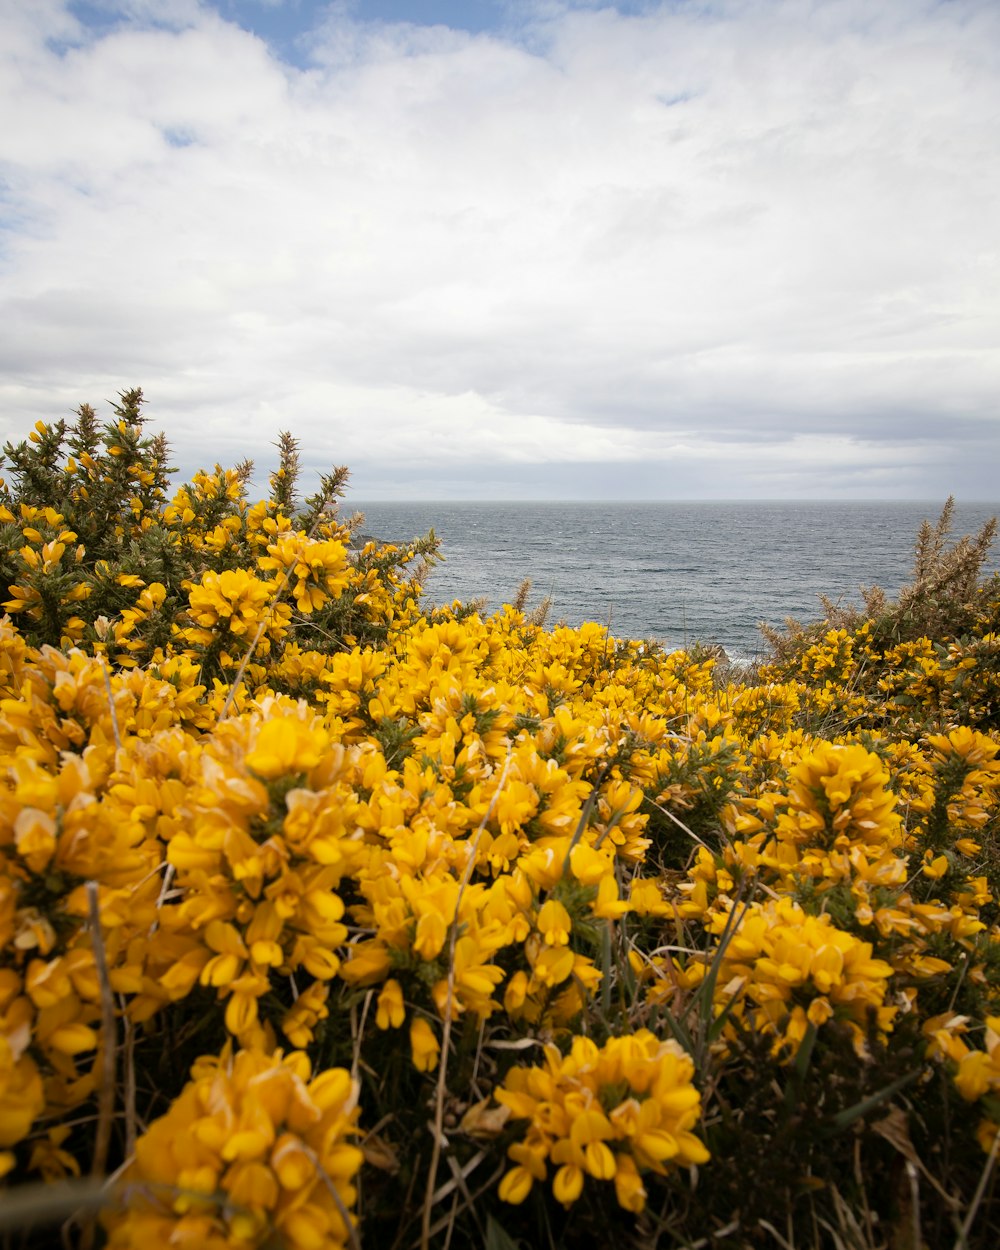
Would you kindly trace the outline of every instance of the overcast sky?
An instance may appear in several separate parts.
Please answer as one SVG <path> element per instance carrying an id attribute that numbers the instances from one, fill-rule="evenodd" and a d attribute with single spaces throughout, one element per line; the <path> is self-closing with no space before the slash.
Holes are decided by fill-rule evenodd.
<path id="1" fill-rule="evenodd" d="M 183 470 L 254 456 L 264 479 L 280 429 L 297 434 L 307 466 L 350 465 L 353 498 L 892 498 L 998 500 L 1000 456 L 1000 4 L 992 0 L 678 0 L 672 3 L 467 0 L 317 3 L 313 0 L 0 0 L 0 436 L 16 437 L 89 401 L 105 415 L 117 390 L 141 384 Z"/>

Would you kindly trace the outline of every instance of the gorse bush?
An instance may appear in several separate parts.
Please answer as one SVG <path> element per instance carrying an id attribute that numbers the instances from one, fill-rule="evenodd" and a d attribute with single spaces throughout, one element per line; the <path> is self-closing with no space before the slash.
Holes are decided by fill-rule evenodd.
<path id="1" fill-rule="evenodd" d="M 892 601 L 881 587 L 861 588 L 862 606 L 842 605 L 820 595 L 825 616 L 817 623 L 805 626 L 793 618 L 786 619 L 784 630 L 764 624 L 760 627 L 777 660 L 789 661 L 831 629 L 855 630 L 867 625 L 867 634 L 876 641 L 889 644 L 928 638 L 943 641 L 982 630 L 983 618 L 994 619 L 1000 592 L 1000 574 L 983 575 L 997 527 L 997 518 L 991 518 L 976 536 L 964 536 L 948 547 L 954 513 L 954 497 L 949 497 L 935 525 L 925 519 L 917 536 L 912 579 Z"/>
<path id="2" fill-rule="evenodd" d="M 1000 1234 L 994 1191 L 1000 1136 L 1000 761 L 996 584 L 980 578 L 988 535 L 946 554 L 943 527 L 928 532 L 913 594 L 785 637 L 769 666 L 740 682 L 718 679 L 716 657 L 612 638 L 599 624 L 547 629 L 515 603 L 493 613 L 421 602 L 435 536 L 400 546 L 358 541 L 335 507 L 347 474 L 335 469 L 300 502 L 296 440 L 281 434 L 267 500 L 248 500 L 248 464 L 172 486 L 166 441 L 146 434 L 139 391 L 128 391 L 103 426 L 89 407 L 4 449 L 0 703 L 0 1164 L 6 1188 L 0 1218 L 8 1244 L 320 1249 L 348 1246 L 583 1246 L 600 1226 L 611 1246 L 992 1247 Z"/>

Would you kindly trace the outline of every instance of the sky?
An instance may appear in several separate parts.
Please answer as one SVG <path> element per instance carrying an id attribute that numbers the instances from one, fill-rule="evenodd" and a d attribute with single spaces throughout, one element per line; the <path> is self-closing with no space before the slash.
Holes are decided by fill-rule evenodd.
<path id="1" fill-rule="evenodd" d="M 994 0 L 341 0 L 0 0 L 0 440 L 23 438 L 35 421 L 69 418 L 82 401 L 106 415 L 118 391 L 141 385 L 151 428 L 165 431 L 182 474 L 252 456 L 265 483 L 280 430 L 298 437 L 306 479 L 336 463 L 351 467 L 353 499 L 1000 499 L 1000 5 Z"/>

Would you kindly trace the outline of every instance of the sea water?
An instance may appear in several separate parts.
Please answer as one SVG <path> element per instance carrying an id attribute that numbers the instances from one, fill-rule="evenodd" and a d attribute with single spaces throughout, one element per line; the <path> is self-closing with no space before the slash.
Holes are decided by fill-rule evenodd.
<path id="1" fill-rule="evenodd" d="M 444 558 L 427 579 L 426 602 L 485 600 L 490 611 L 511 600 L 525 577 L 533 582 L 528 609 L 550 596 L 549 623 L 598 621 L 617 637 L 654 638 L 673 648 L 700 642 L 721 645 L 734 660 L 749 660 L 766 654 L 758 623 L 780 626 L 787 616 L 807 621 L 822 617 L 821 593 L 840 603 L 860 603 L 860 586 L 880 585 L 892 597 L 910 579 L 916 535 L 923 519 L 938 520 L 942 502 L 551 502 L 380 502 L 346 501 L 345 512 L 364 512 L 363 532 L 386 541 L 405 541 L 434 529 Z M 952 533 L 976 533 L 1000 508 L 1000 504 L 957 504 Z M 1000 567 L 995 546 L 990 568 Z"/>

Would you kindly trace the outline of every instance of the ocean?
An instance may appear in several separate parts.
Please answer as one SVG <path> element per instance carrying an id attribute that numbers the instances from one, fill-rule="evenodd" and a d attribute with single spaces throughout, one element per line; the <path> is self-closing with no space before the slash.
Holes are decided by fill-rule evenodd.
<path id="1" fill-rule="evenodd" d="M 879 585 L 893 596 L 910 579 L 916 535 L 923 519 L 938 520 L 942 503 L 900 502 L 511 502 L 358 502 L 348 499 L 343 512 L 364 512 L 362 532 L 386 541 L 404 541 L 434 529 L 444 558 L 427 579 L 425 603 L 486 599 L 490 611 L 513 599 L 523 579 L 531 578 L 530 610 L 547 595 L 553 600 L 547 623 L 595 621 L 608 626 L 615 637 L 654 638 L 673 649 L 699 642 L 721 645 L 732 659 L 746 662 L 767 653 L 758 626 L 761 621 L 780 626 L 788 615 L 807 622 L 821 617 L 820 593 L 844 603 L 860 602 L 859 586 Z M 956 504 L 952 534 L 976 533 L 991 516 L 1000 513 L 1000 504 Z M 995 545 L 991 568 L 1000 568 Z"/>

